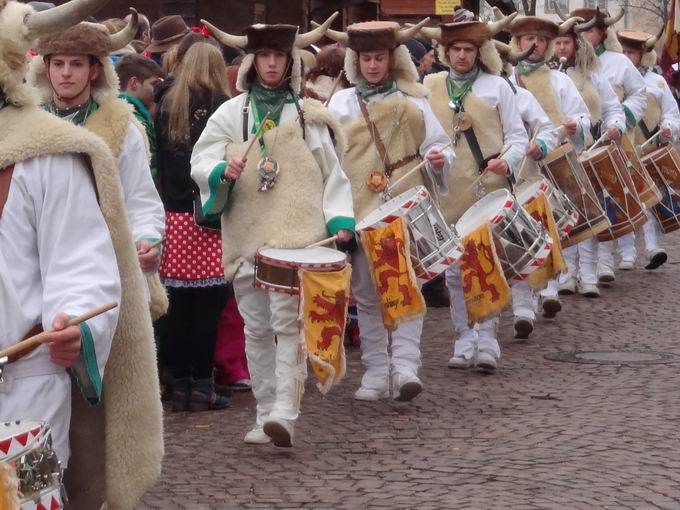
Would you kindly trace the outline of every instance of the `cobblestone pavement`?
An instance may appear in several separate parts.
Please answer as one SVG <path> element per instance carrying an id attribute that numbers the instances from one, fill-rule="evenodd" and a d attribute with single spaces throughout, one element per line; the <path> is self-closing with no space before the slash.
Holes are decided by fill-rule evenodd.
<path id="1" fill-rule="evenodd" d="M 666 237 L 672 261 L 656 271 L 618 272 L 615 285 L 598 300 L 567 296 L 557 321 L 539 320 L 531 340 L 522 344 L 511 339 L 512 319 L 506 313 L 501 324 L 503 358 L 495 376 L 446 368 L 454 340 L 447 309 L 429 310 L 422 341 L 424 393 L 408 405 L 394 402 L 364 403 L 351 399 L 361 375 L 358 349 L 348 350 L 348 377 L 324 399 L 308 380 L 293 450 L 244 445 L 242 437 L 254 420 L 254 402 L 250 394 L 236 396 L 228 412 L 166 415 L 166 455 L 162 479 L 145 497 L 138 510 L 263 508 L 356 509 L 594 509 L 680 509 L 680 448 L 678 430 L 680 423 L 680 364 L 580 364 L 549 361 L 543 356 L 560 351 L 638 349 L 680 354 L 676 288 L 680 277 L 680 235 Z"/>

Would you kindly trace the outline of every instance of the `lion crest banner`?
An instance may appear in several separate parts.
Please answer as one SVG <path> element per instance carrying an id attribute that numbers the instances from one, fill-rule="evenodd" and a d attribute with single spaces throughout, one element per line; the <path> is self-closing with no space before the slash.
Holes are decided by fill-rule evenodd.
<path id="1" fill-rule="evenodd" d="M 0 510 L 20 510 L 19 491 L 19 482 L 14 464 L 7 463 L 0 460 Z"/>
<path id="2" fill-rule="evenodd" d="M 384 326 L 389 331 L 393 331 L 401 323 L 421 317 L 425 314 L 426 306 L 415 276 L 410 256 L 410 242 L 404 218 L 399 218 L 389 223 L 386 227 L 363 231 L 361 235 L 362 244 L 371 268 L 371 272 L 381 307 Z"/>
<path id="3" fill-rule="evenodd" d="M 531 288 L 535 290 L 539 290 L 545 288 L 549 280 L 554 278 L 567 269 L 559 240 L 559 236 L 552 211 L 546 196 L 541 191 L 535 199 L 523 205 L 525 210 L 535 219 L 544 225 L 553 241 L 550 253 L 546 258 L 544 264 L 529 275 L 528 281 Z"/>
<path id="4" fill-rule="evenodd" d="M 351 270 L 349 265 L 339 271 L 324 272 L 299 270 L 299 277 L 301 284 L 301 332 L 312 368 L 317 380 L 317 387 L 324 395 L 344 377 L 346 369 L 345 351 L 343 342 L 349 302 Z"/>
<path id="5" fill-rule="evenodd" d="M 510 304 L 510 288 L 503 271 L 495 249 L 490 225 L 488 222 L 476 229 L 463 239 L 464 253 L 461 259 L 460 275 L 468 314 L 468 322 L 470 326 L 480 321 L 500 314 L 503 309 Z"/>

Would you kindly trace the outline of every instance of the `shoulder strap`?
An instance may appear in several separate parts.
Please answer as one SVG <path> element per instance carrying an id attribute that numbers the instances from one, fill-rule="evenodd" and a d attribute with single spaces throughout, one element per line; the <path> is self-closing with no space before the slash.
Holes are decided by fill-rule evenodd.
<path id="1" fill-rule="evenodd" d="M 2 217 L 2 213 L 8 197 L 10 185 L 14 168 L 14 165 L 10 165 L 10 166 L 0 170 L 0 217 Z"/>
<path id="2" fill-rule="evenodd" d="M 243 125 L 242 130 L 243 142 L 245 143 L 248 139 L 248 126 L 249 118 L 250 98 L 250 94 L 248 94 L 242 111 L 243 118 L 242 119 L 242 123 Z"/>
<path id="3" fill-rule="evenodd" d="M 509 77 L 503 74 L 501 76 L 508 84 L 511 88 L 513 92 L 516 96 L 517 93 L 517 90 L 515 86 L 509 78 Z"/>
<path id="4" fill-rule="evenodd" d="M 377 128 L 370 118 L 366 105 L 362 98 L 357 94 L 357 99 L 363 116 L 367 124 L 371 137 L 380 157 L 384 167 L 387 169 L 392 167 L 385 147 L 381 139 Z"/>

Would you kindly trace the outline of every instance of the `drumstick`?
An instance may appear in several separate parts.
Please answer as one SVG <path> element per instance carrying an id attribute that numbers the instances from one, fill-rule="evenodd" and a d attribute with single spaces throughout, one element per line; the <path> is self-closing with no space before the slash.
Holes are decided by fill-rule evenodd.
<path id="1" fill-rule="evenodd" d="M 33 347 L 39 344 L 41 339 L 45 337 L 47 334 L 56 332 L 52 329 L 30 337 L 11 346 L 0 352 L 0 359 L 11 356 L 18 353 Z M 66 326 L 74 326 L 79 324 L 113 309 L 117 307 L 118 303 L 114 301 L 99 307 L 69 320 Z"/>
<path id="2" fill-rule="evenodd" d="M 149 253 L 150 251 L 158 246 L 164 242 L 167 239 L 164 235 L 162 238 L 154 242 L 148 246 L 145 252 L 141 253 L 143 255 Z"/>
<path id="3" fill-rule="evenodd" d="M 524 167 L 528 158 L 528 154 L 525 154 L 521 162 L 517 172 L 516 178 L 516 182 L 520 183 L 520 179 Z M 529 145 L 530 145 L 534 144 L 536 139 L 537 139 L 538 134 L 538 130 L 532 137 L 530 141 L 529 140 Z"/>
<path id="4" fill-rule="evenodd" d="M 390 184 L 390 188 L 396 187 L 396 185 L 403 181 L 414 173 L 422 168 L 428 163 L 427 158 L 419 164 L 408 171 L 393 183 Z M 452 142 L 450 142 L 445 145 L 441 147 L 440 151 L 445 149 L 452 145 Z"/>
<path id="5" fill-rule="evenodd" d="M 660 136 L 662 132 L 663 131 L 659 130 L 641 145 L 637 146 L 637 151 L 640 152 L 648 145 L 653 142 L 656 138 Z"/>
<path id="6" fill-rule="evenodd" d="M 605 133 L 596 140 L 591 146 L 588 150 L 589 151 L 593 150 L 595 148 L 599 145 L 607 138 L 608 134 L 605 130 Z"/>
<path id="7" fill-rule="evenodd" d="M 251 141 L 242 157 L 243 162 L 247 162 L 247 156 L 253 146 L 255 142 L 259 137 L 264 128 L 265 123 L 269 118 L 271 112 L 268 111 L 267 113 L 260 123 L 260 125 L 257 130 L 254 137 Z"/>
<path id="8" fill-rule="evenodd" d="M 307 246 L 304 248 L 311 248 L 328 244 L 337 240 L 338 239 L 338 235 L 337 234 L 335 235 L 330 237 L 314 243 Z"/>
<path id="9" fill-rule="evenodd" d="M 329 95 L 328 99 L 325 101 L 324 106 L 328 106 L 330 102 L 330 101 L 334 94 L 344 73 L 344 70 L 341 70 L 337 77 L 335 79 L 333 83 L 333 86 Z"/>

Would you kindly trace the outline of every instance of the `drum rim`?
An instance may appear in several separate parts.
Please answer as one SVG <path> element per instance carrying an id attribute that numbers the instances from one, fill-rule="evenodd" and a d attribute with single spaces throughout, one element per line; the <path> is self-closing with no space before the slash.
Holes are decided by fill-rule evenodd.
<path id="1" fill-rule="evenodd" d="M 323 267 L 336 267 L 343 268 L 346 264 L 346 255 L 341 251 L 325 247 L 299 248 L 295 249 L 266 247 L 257 251 L 255 258 L 259 261 L 278 267 L 293 269 Z M 322 262 L 301 262 L 293 260 L 287 260 L 266 255 L 262 252 L 270 250 L 286 250 L 302 252 L 307 251 L 325 252 L 330 255 L 337 255 L 337 259 L 332 261 Z"/>
<path id="2" fill-rule="evenodd" d="M 431 199 L 431 196 L 424 185 L 419 185 L 409 189 L 397 196 L 385 202 L 367 214 L 356 226 L 356 231 L 363 231 L 374 227 L 378 227 L 382 224 L 387 223 L 391 223 L 396 217 L 387 222 L 383 221 L 390 216 L 403 217 L 409 211 L 428 199 Z M 379 217 L 373 219 L 372 215 L 382 210 L 385 210 L 387 205 L 400 203 L 400 205 Z M 396 212 L 403 212 L 398 216 Z M 414 202 L 409 205 L 409 201 Z"/>
<path id="3" fill-rule="evenodd" d="M 509 209 L 512 209 L 513 204 L 518 203 L 517 199 L 506 189 L 502 188 L 489 193 L 477 201 L 468 208 L 458 220 L 455 225 L 456 230 L 461 239 L 468 235 L 477 228 L 479 228 L 484 222 L 478 222 L 468 231 L 460 227 L 464 219 L 470 221 L 473 209 L 481 207 L 482 202 L 495 203 L 491 200 L 500 202 L 502 200 L 501 196 L 505 198 L 502 207 L 496 210 L 494 215 L 486 217 L 485 222 L 495 223 L 493 222 L 500 216 L 502 216 L 501 211 Z M 507 204 L 509 200 L 511 203 Z"/>

